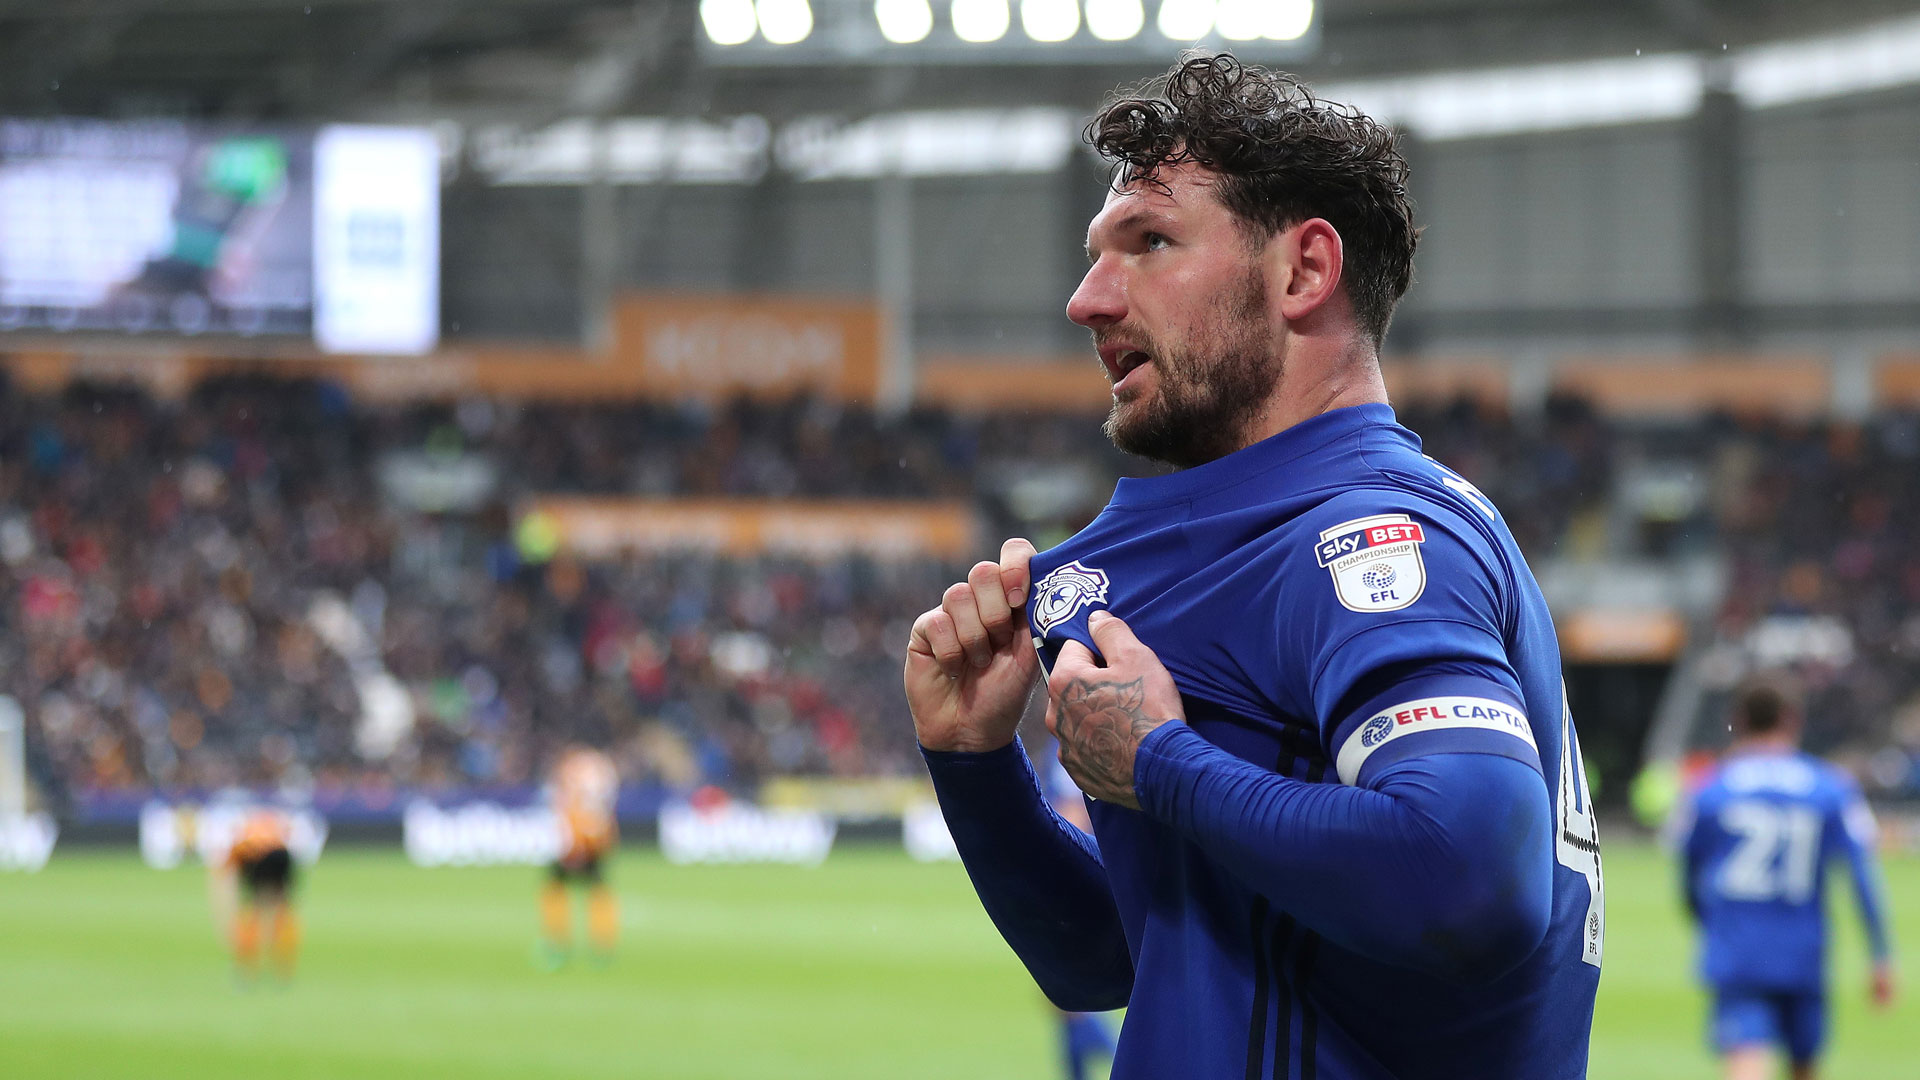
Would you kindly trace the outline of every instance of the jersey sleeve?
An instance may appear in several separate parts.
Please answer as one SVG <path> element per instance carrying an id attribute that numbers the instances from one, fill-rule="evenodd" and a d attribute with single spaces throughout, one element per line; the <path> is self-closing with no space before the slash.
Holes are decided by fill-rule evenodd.
<path id="1" fill-rule="evenodd" d="M 1872 852 L 1877 846 L 1879 831 L 1878 823 L 1858 785 L 1850 779 L 1841 779 L 1836 782 L 1836 798 L 1837 816 L 1843 838 L 1851 847 L 1864 852 Z"/>
<path id="2" fill-rule="evenodd" d="M 1278 621 L 1279 649 L 1298 709 L 1312 715 L 1343 783 L 1364 785 L 1376 771 L 1407 758 L 1434 753 L 1475 752 L 1510 757 L 1541 769 L 1518 678 L 1504 647 L 1515 601 L 1512 575 L 1491 539 L 1454 508 L 1409 492 L 1366 489 L 1343 494 L 1308 515 L 1310 553 L 1289 552 L 1293 565 Z"/>
<path id="3" fill-rule="evenodd" d="M 1872 958 L 1878 963 L 1889 959 L 1891 947 L 1885 916 L 1884 890 L 1876 856 L 1879 827 L 1859 787 L 1850 778 L 1838 777 L 1835 782 L 1834 812 L 1830 814 L 1828 827 L 1845 855 Z"/>
<path id="4" fill-rule="evenodd" d="M 1666 837 L 1678 857 L 1684 900 L 1689 914 L 1697 921 L 1702 918 L 1705 903 L 1703 869 L 1706 863 L 1708 842 L 1713 811 L 1709 804 L 1714 788 L 1703 786 L 1685 796 L 1666 825 Z"/>

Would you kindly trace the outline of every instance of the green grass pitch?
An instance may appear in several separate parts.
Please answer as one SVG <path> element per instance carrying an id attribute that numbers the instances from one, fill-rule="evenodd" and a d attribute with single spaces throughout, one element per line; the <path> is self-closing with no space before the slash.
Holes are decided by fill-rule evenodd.
<path id="1" fill-rule="evenodd" d="M 149 871 L 130 853 L 65 850 L 39 875 L 0 875 L 0 1075 L 12 1080 L 47 1078 L 512 1078 L 636 1077 L 663 1080 L 899 1080 L 1049 1080 L 1056 1075 L 1052 1027 L 1040 997 L 986 920 L 957 865 L 916 865 L 890 848 L 844 848 L 821 867 L 671 867 L 649 852 L 625 854 L 613 869 L 626 923 L 622 951 L 613 966 L 538 973 L 531 963 L 537 872 L 528 868 L 414 870 L 396 852 L 334 849 L 305 878 L 306 947 L 302 972 L 290 987 L 236 989 L 213 931 L 201 871 Z M 1592 1076 L 1641 1080 L 1714 1076 L 1700 1036 L 1703 1001 L 1690 980 L 1691 941 L 1677 911 L 1668 863 L 1651 847 L 1614 842 L 1606 854 L 1610 932 L 1593 1048 Z M 1910 997 L 1891 1016 L 1867 1011 L 1859 935 L 1848 912 L 1837 947 L 1835 1036 L 1829 1076 L 1862 1080 L 1920 1076 L 1920 1009 Z M 1920 943 L 1920 859 L 1894 858 L 1887 867 L 1899 941 Z"/>

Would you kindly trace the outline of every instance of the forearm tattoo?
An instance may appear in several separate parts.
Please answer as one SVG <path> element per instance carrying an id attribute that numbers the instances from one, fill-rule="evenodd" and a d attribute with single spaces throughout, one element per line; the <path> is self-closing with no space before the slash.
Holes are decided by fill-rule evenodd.
<path id="1" fill-rule="evenodd" d="M 1133 769 L 1137 748 L 1146 735 L 1167 720 L 1143 713 L 1145 700 L 1144 677 L 1127 682 L 1072 680 L 1059 695 L 1056 716 L 1056 732 L 1060 745 L 1061 763 L 1090 796 L 1107 801 L 1135 805 Z"/>

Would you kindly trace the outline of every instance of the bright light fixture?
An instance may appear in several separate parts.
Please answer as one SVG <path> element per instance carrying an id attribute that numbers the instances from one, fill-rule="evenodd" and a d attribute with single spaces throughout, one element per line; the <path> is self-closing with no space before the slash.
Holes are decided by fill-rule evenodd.
<path id="1" fill-rule="evenodd" d="M 1008 32 L 1012 17 L 1006 0 L 952 0 L 951 19 L 955 35 L 969 43 L 985 43 L 999 40 Z"/>
<path id="2" fill-rule="evenodd" d="M 1079 30 L 1080 15 L 1077 0 L 1021 0 L 1021 21 L 1026 34 L 1037 42 L 1050 43 L 1068 40 Z"/>
<path id="3" fill-rule="evenodd" d="M 1141 0 L 1086 0 L 1085 15 L 1089 30 L 1095 37 L 1105 41 L 1126 41 L 1138 35 L 1145 24 L 1145 12 Z"/>
<path id="4" fill-rule="evenodd" d="M 1384 81 L 1316 86 L 1316 97 L 1351 104 L 1378 120 L 1407 128 L 1432 141 L 1676 119 L 1696 113 L 1706 80 L 1699 59 L 1679 53 L 1664 55 L 1445 73 Z"/>
<path id="5" fill-rule="evenodd" d="M 1263 24 L 1270 20 L 1270 10 L 1281 5 L 1279 0 L 1219 0 L 1215 21 L 1215 27 L 1222 38 L 1234 41 L 1251 41 L 1261 37 L 1265 28 Z"/>
<path id="6" fill-rule="evenodd" d="M 761 32 L 768 42 L 778 45 L 794 44 L 806 39 L 813 30 L 813 15 L 808 0 L 757 0 L 756 8 Z"/>
<path id="7" fill-rule="evenodd" d="M 933 26 L 933 13 L 928 0 L 875 0 L 874 8 L 876 20 L 883 36 L 890 42 L 897 44 L 910 44 L 919 42 L 927 37 Z"/>
<path id="8" fill-rule="evenodd" d="M 756 32 L 757 22 L 752 0 L 701 0 L 700 14 L 707 36 L 715 45 L 730 46 L 742 44 L 750 40 Z"/>
<path id="9" fill-rule="evenodd" d="M 1920 82 L 1920 19 L 1909 18 L 1876 24 L 1845 34 L 1788 41 L 1744 49 L 1735 54 L 1732 63 L 1732 88 L 1748 106 L 1758 108 L 1875 90 Z"/>
<path id="10" fill-rule="evenodd" d="M 1163 0 L 1157 21 L 1158 29 L 1163 36 L 1177 42 L 1193 42 L 1205 37 L 1213 31 L 1215 23 L 1216 0 Z"/>
<path id="11" fill-rule="evenodd" d="M 1283 41 L 1294 41 L 1306 34 L 1313 22 L 1315 11 L 1315 0 L 1269 0 L 1267 13 L 1261 35 L 1270 40 Z"/>

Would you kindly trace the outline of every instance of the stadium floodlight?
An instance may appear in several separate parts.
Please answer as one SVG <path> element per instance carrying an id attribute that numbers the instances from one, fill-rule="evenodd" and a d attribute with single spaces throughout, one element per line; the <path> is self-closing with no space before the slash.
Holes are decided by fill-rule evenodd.
<path id="1" fill-rule="evenodd" d="M 1273 41 L 1294 41 L 1305 35 L 1312 26 L 1315 13 L 1315 0 L 1268 0 L 1262 36 Z"/>
<path id="2" fill-rule="evenodd" d="M 1682 54 L 1664 55 L 1445 73 L 1388 80 L 1325 85 L 1315 88 L 1327 99 L 1351 104 L 1375 118 L 1406 128 L 1431 141 L 1498 136 L 1526 132 L 1672 120 L 1696 113 L 1706 84 L 1705 73 L 1698 58 Z"/>
<path id="3" fill-rule="evenodd" d="M 1733 91 L 1750 107 L 1760 108 L 1890 88 L 1920 82 L 1920 18 L 1909 18 L 1876 24 L 1843 34 L 1788 41 L 1744 49 L 1734 54 L 1731 74 Z"/>
<path id="4" fill-rule="evenodd" d="M 761 32 L 767 41 L 776 45 L 791 45 L 804 40 L 811 34 L 813 27 L 813 14 L 808 0 L 757 0 L 756 9 Z"/>
<path id="5" fill-rule="evenodd" d="M 929 0 L 875 0 L 874 9 L 876 20 L 883 36 L 890 42 L 896 44 L 912 44 L 924 40 L 932 30 L 934 19 Z"/>
<path id="6" fill-rule="evenodd" d="M 744 44 L 753 37 L 757 29 L 757 21 L 752 0 L 701 0 L 700 14 L 708 39 L 718 46 L 731 46 Z"/>
<path id="7" fill-rule="evenodd" d="M 1157 21 L 1157 27 L 1163 36 L 1176 42 L 1193 42 L 1206 37 L 1215 30 L 1216 0 L 1163 0 Z"/>
<path id="8" fill-rule="evenodd" d="M 1219 0 L 1216 12 L 1215 27 L 1220 36 L 1232 41 L 1253 41 L 1263 36 L 1272 9 L 1280 6 L 1280 0 Z"/>
<path id="9" fill-rule="evenodd" d="M 1145 11 L 1141 0 L 1086 0 L 1085 16 L 1088 27 L 1093 36 L 1103 41 L 1116 42 L 1130 40 L 1139 34 L 1145 24 Z"/>
<path id="10" fill-rule="evenodd" d="M 1077 0 L 1021 0 L 1021 18 L 1024 31 L 1034 42 L 1055 43 L 1070 39 L 1079 29 L 1080 16 Z"/>
<path id="11" fill-rule="evenodd" d="M 972 43 L 987 43 L 997 41 L 1007 33 L 1012 20 L 1008 0 L 953 0 L 950 12 L 954 32 L 961 40 Z"/>

